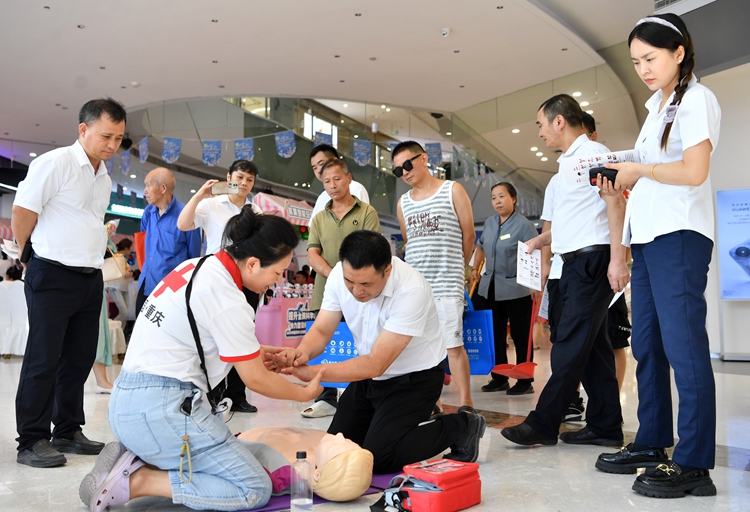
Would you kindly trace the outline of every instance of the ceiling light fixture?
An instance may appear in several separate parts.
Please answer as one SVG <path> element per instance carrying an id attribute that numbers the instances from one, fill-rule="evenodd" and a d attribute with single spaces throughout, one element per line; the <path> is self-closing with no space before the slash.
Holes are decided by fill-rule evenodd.
<path id="1" fill-rule="evenodd" d="M 348 106 L 347 102 L 346 104 L 345 102 L 343 105 L 344 108 L 347 108 Z"/>
<path id="2" fill-rule="evenodd" d="M 225 88 L 225 87 L 226 86 L 222 85 L 217 86 L 222 89 Z"/>
<path id="3" fill-rule="evenodd" d="M 361 17 L 361 13 L 355 13 L 355 17 Z"/>
<path id="4" fill-rule="evenodd" d="M 540 157 L 543 156 L 543 152 L 536 152 L 535 155 L 536 156 Z"/>
<path id="5" fill-rule="evenodd" d="M 28 156 L 35 157 L 38 155 L 36 153 L 32 152 L 28 154 L 30 155 Z"/>
<path id="6" fill-rule="evenodd" d="M 107 69 L 103 66 L 100 66 L 101 71 L 102 70 L 103 70 Z"/>
<path id="7" fill-rule="evenodd" d="M 512 133 L 515 134 L 516 134 L 520 133 L 520 129 L 519 129 L 515 128 L 517 129 L 512 129 Z"/>
<path id="8" fill-rule="evenodd" d="M 218 63 L 218 60 L 213 60 L 212 63 L 214 63 L 214 64 Z"/>
<path id="9" fill-rule="evenodd" d="M 534 146 L 535 147 L 531 147 L 530 150 L 534 152 L 538 151 L 538 147 Z"/>
<path id="10" fill-rule="evenodd" d="M 126 86 L 121 86 L 121 89 L 126 89 Z"/>
<path id="11" fill-rule="evenodd" d="M 135 179 L 137 176 L 135 174 L 131 174 L 130 177 L 130 178 Z"/>
<path id="12" fill-rule="evenodd" d="M 580 106 L 583 107 L 589 106 L 590 103 L 588 101 L 584 101 L 580 103 Z"/>
<path id="13" fill-rule="evenodd" d="M 579 97 L 583 94 L 581 92 L 577 91 L 575 92 L 573 92 L 572 95 L 574 97 Z"/>
<path id="14" fill-rule="evenodd" d="M 212 19 L 211 22 L 214 23 L 218 23 L 218 19 Z"/>
<path id="15" fill-rule="evenodd" d="M 389 112 L 392 110 L 389 108 L 384 109 L 387 111 L 385 112 Z"/>
<path id="16" fill-rule="evenodd" d="M 454 50 L 454 54 L 455 52 L 456 54 L 460 52 L 460 50 Z"/>
<path id="17" fill-rule="evenodd" d="M 565 47 L 560 50 L 562 51 L 567 51 L 568 49 L 569 48 Z"/>
<path id="18" fill-rule="evenodd" d="M 80 24 L 76 26 L 78 27 L 77 28 L 81 29 L 85 29 L 85 25 L 81 24 Z"/>
<path id="19" fill-rule="evenodd" d="M 58 107 L 62 105 L 60 103 L 56 103 L 56 104 L 54 105 Z"/>
<path id="20" fill-rule="evenodd" d="M 355 134 L 354 137 L 356 140 L 358 137 L 358 135 Z"/>
<path id="21" fill-rule="evenodd" d="M 380 107 L 381 109 L 385 109 L 386 107 L 386 105 L 381 105 Z"/>
<path id="22" fill-rule="evenodd" d="M 451 136 L 452 134 L 452 132 L 446 132 L 447 137 L 448 136 Z"/>
<path id="23" fill-rule="evenodd" d="M 370 57 L 369 60 L 372 61 L 376 61 L 376 57 Z"/>
<path id="24" fill-rule="evenodd" d="M 592 110 L 586 110 L 586 113 L 590 114 L 588 115 L 593 115 L 594 111 Z"/>
<path id="25" fill-rule="evenodd" d="M 123 187 L 122 189 L 123 191 L 127 191 L 129 189 L 127 187 Z"/>
<path id="26" fill-rule="evenodd" d="M 548 161 L 548 158 L 547 157 L 543 157 L 542 156 L 541 161 L 544 162 Z"/>
<path id="27" fill-rule="evenodd" d="M 294 186 L 298 186 L 298 182 L 296 182 L 295 181 Z"/>
<path id="28" fill-rule="evenodd" d="M 334 58 L 340 58 L 340 55 L 334 55 Z"/>
<path id="29" fill-rule="evenodd" d="M 466 87 L 463 85 L 458 86 L 461 88 L 462 88 Z"/>
<path id="30" fill-rule="evenodd" d="M 44 6 L 44 10 L 45 9 L 49 10 L 51 8 L 48 6 Z"/>
<path id="31" fill-rule="evenodd" d="M 191 189 L 190 191 L 191 193 L 195 193 L 197 191 L 195 189 Z"/>
<path id="32" fill-rule="evenodd" d="M 344 80 L 340 80 L 340 83 L 344 83 L 346 81 Z"/>
<path id="33" fill-rule="evenodd" d="M 345 121 L 344 119 L 341 119 L 341 122 L 342 124 L 346 122 Z"/>

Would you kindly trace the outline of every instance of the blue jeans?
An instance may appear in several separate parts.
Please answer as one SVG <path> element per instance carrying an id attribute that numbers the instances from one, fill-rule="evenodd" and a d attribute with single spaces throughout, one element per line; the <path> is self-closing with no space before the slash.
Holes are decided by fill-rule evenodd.
<path id="1" fill-rule="evenodd" d="M 207 509 L 231 511 L 259 508 L 266 505 L 272 493 L 271 480 L 263 467 L 245 446 L 235 438 L 225 424 L 201 405 L 203 393 L 191 383 L 145 373 L 131 373 L 123 371 L 116 380 L 109 404 L 109 424 L 116 438 L 126 447 L 146 462 L 168 472 L 171 483 L 173 502 L 199 510 Z M 184 434 L 189 436 L 193 473 L 191 483 L 182 483 L 179 472 L 179 460 Z M 185 397 L 192 397 L 192 413 L 187 417 L 180 409 Z M 187 478 L 187 460 L 184 461 L 184 473 Z"/>
<path id="2" fill-rule="evenodd" d="M 713 244 L 711 240 L 694 231 L 683 230 L 660 236 L 647 244 L 632 244 L 633 261 L 631 282 L 632 298 L 632 352 L 638 363 L 636 369 L 639 402 L 638 407 L 639 428 L 636 437 L 636 443 L 662 448 L 672 446 L 674 442 L 670 366 L 673 370 L 679 398 L 679 405 L 677 430 L 679 441 L 671 458 L 680 465 L 712 470 L 715 460 L 716 409 L 714 376 L 710 358 L 709 341 L 706 329 L 707 306 L 704 296 Z"/>

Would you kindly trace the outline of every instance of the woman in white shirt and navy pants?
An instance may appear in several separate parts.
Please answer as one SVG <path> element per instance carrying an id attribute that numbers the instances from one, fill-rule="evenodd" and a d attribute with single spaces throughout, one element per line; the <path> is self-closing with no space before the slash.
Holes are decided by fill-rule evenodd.
<path id="1" fill-rule="evenodd" d="M 709 176 L 710 158 L 718 141 L 721 110 L 713 93 L 698 83 L 693 73 L 694 53 L 692 40 L 683 21 L 676 15 L 667 14 L 641 19 L 629 36 L 630 53 L 637 73 L 654 94 L 645 105 L 649 112 L 635 147 L 641 162 L 610 165 L 618 171 L 614 187 L 605 182 L 601 187 L 607 193 L 633 187 L 626 211 L 623 244 L 632 248 L 632 352 L 638 363 L 636 371 L 639 395 L 638 415 L 639 427 L 635 441 L 617 454 L 601 454 L 596 465 L 600 470 L 616 473 L 634 473 L 638 467 L 652 468 L 636 479 L 632 489 L 648 496 L 665 498 L 680 497 L 687 493 L 700 496 L 716 495 L 716 489 L 707 471 L 714 467 L 716 418 L 715 389 L 706 324 L 707 309 L 704 294 L 713 245 L 714 220 L 712 194 Z M 674 372 L 679 397 L 678 432 L 679 441 L 670 461 L 664 449 L 673 445 L 673 431 L 670 366 Z"/>

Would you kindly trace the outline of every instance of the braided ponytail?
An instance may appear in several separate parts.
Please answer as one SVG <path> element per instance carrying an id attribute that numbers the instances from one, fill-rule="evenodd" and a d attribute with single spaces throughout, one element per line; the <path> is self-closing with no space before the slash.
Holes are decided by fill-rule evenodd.
<path id="1" fill-rule="evenodd" d="M 695 65 L 693 41 L 682 19 L 674 14 L 668 13 L 661 15 L 655 15 L 651 18 L 660 18 L 669 23 L 663 25 L 659 23 L 648 22 L 637 25 L 631 33 L 628 39 L 628 46 L 636 38 L 653 47 L 667 49 L 674 53 L 681 45 L 684 50 L 684 56 L 679 68 L 679 81 L 674 91 L 674 97 L 669 106 L 679 106 L 692 78 Z M 667 144 L 673 121 L 669 121 L 665 127 L 660 144 L 662 150 L 666 150 Z"/>

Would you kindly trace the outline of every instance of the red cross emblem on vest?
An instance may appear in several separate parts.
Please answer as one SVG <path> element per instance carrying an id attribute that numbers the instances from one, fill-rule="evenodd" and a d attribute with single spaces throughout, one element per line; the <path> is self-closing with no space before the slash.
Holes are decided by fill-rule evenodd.
<path id="1" fill-rule="evenodd" d="M 195 264 L 191 263 L 178 271 L 176 269 L 171 272 L 162 280 L 162 284 L 153 294 L 154 297 L 158 297 L 168 288 L 175 292 L 187 284 L 187 282 L 183 276 L 191 270 L 195 268 Z"/>

